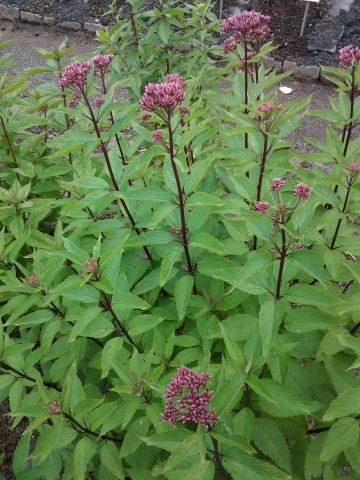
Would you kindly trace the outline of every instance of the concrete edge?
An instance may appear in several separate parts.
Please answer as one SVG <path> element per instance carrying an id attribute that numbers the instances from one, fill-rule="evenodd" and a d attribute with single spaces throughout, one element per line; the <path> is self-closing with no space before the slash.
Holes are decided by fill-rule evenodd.
<path id="1" fill-rule="evenodd" d="M 43 16 L 22 10 L 16 7 L 0 5 L 0 20 L 4 20 L 16 22 L 17 21 L 39 25 L 48 26 L 56 26 L 67 30 L 76 31 L 84 31 L 94 33 L 103 29 L 109 28 L 99 23 L 84 22 L 64 21 L 51 17 Z M 299 80 L 307 82 L 315 82 L 330 83 L 321 71 L 321 67 L 314 65 L 303 65 L 289 61 L 279 62 L 268 56 L 264 56 L 262 61 L 265 67 L 274 69 L 278 72 L 286 72 L 292 69 L 292 76 Z"/>

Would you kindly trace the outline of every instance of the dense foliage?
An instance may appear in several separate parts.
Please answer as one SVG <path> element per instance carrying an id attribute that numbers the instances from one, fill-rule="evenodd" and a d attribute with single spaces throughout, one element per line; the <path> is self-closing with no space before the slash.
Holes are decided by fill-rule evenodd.
<path id="1" fill-rule="evenodd" d="M 360 121 L 360 51 L 351 45 L 340 52 L 340 68 L 326 69 L 338 92 L 327 111 L 306 111 L 308 99 L 279 104 L 274 87 L 284 76 L 263 68 L 260 57 L 270 51 L 268 18 L 251 11 L 222 22 L 223 44 L 215 42 L 221 29 L 208 0 L 180 6 L 177 1 L 163 1 L 161 9 L 142 11 L 142 1 L 131 0 L 132 14 L 98 35 L 99 49 L 93 57 L 69 60 L 66 44 L 53 51 L 38 50 L 49 66 L 31 70 L 14 79 L 7 73 L 10 57 L 1 56 L 0 107 L 1 206 L 0 269 L 1 330 L 0 335 L 0 401 L 8 399 L 15 427 L 24 416 L 29 422 L 14 454 L 13 469 L 16 479 L 75 479 L 262 480 L 360 478 L 359 432 L 360 388 L 357 376 L 360 366 L 359 176 L 360 139 L 354 134 Z M 286 138 L 299 126 L 304 112 L 327 120 L 326 141 L 308 139 L 315 152 L 299 155 Z M 42 72 L 53 73 L 55 81 L 30 87 L 27 81 Z M 293 157 L 299 158 L 303 167 L 295 167 Z"/>

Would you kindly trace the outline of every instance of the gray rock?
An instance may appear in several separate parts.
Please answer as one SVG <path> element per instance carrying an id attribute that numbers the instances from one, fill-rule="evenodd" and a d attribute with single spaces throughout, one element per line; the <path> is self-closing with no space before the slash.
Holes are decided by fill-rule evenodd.
<path id="1" fill-rule="evenodd" d="M 28 12 L 22 11 L 20 13 L 20 20 L 27 23 L 37 24 L 41 24 L 43 23 L 42 18 L 40 15 Z"/>
<path id="2" fill-rule="evenodd" d="M 20 9 L 18 8 L 13 7 L 9 7 L 2 5 L 0 5 L 0 18 L 4 20 L 8 20 L 13 21 L 19 20 L 20 16 Z"/>
<path id="3" fill-rule="evenodd" d="M 101 24 L 86 22 L 84 24 L 84 30 L 91 32 L 96 32 L 100 30 L 106 28 L 101 25 Z"/>
<path id="4" fill-rule="evenodd" d="M 293 73 L 294 77 L 299 79 L 303 81 L 309 82 L 318 81 L 320 76 L 320 67 L 316 66 L 297 66 L 293 71 Z"/>
<path id="5" fill-rule="evenodd" d="M 82 26 L 79 22 L 69 21 L 62 21 L 64 22 L 59 22 L 58 25 L 59 26 L 66 29 L 71 30 L 77 31 L 82 30 Z"/>
<path id="6" fill-rule="evenodd" d="M 46 25 L 51 26 L 56 25 L 57 21 L 55 18 L 51 17 L 49 17 L 45 16 L 44 18 L 43 16 L 43 24 Z"/>
<path id="7" fill-rule="evenodd" d="M 261 60 L 265 68 L 272 69 L 273 69 L 277 72 L 281 72 L 283 67 L 282 64 L 282 62 L 276 61 L 271 57 L 265 55 Z"/>
<path id="8" fill-rule="evenodd" d="M 286 72 L 290 70 L 294 70 L 297 66 L 298 65 L 294 62 L 292 62 L 285 60 L 282 67 L 283 72 Z"/>

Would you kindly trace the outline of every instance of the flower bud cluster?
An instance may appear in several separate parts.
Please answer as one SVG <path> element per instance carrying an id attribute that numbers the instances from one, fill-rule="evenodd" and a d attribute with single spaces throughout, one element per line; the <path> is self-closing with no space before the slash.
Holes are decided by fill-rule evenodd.
<path id="1" fill-rule="evenodd" d="M 58 401 L 51 401 L 49 404 L 49 408 L 48 410 L 49 414 L 60 414 L 61 412 L 61 407 Z"/>
<path id="2" fill-rule="evenodd" d="M 255 203 L 255 207 L 256 211 L 260 212 L 264 217 L 266 214 L 266 210 L 270 207 L 270 203 L 269 202 L 259 201 Z"/>
<path id="3" fill-rule="evenodd" d="M 271 190 L 275 191 L 279 191 L 281 187 L 285 185 L 285 181 L 279 178 L 274 178 L 272 181 L 271 186 Z"/>
<path id="4" fill-rule="evenodd" d="M 37 278 L 35 274 L 31 274 L 28 278 L 27 283 L 29 284 L 27 285 L 35 286 L 35 288 L 38 284 L 38 282 Z"/>
<path id="5" fill-rule="evenodd" d="M 355 163 L 349 163 L 347 166 L 347 170 L 353 174 L 357 173 L 358 171 L 359 173 L 359 165 Z"/>
<path id="6" fill-rule="evenodd" d="M 86 267 L 87 271 L 82 274 L 84 276 L 88 273 L 93 273 L 93 274 L 97 273 L 98 264 L 97 260 L 93 257 L 92 257 L 88 260 L 90 261 L 85 261 L 83 264 L 84 267 Z"/>
<path id="7" fill-rule="evenodd" d="M 301 198 L 305 200 L 308 200 L 309 196 L 310 196 L 311 188 L 307 185 L 303 183 L 300 183 L 296 185 L 294 191 L 294 196 Z"/>
<path id="8" fill-rule="evenodd" d="M 154 130 L 152 133 L 152 142 L 154 143 L 158 143 L 163 141 L 164 139 L 163 134 L 161 130 Z"/>
<path id="9" fill-rule="evenodd" d="M 356 65 L 359 63 L 360 59 L 360 50 L 357 46 L 351 45 L 347 45 L 339 50 L 339 63 L 340 67 L 345 68 L 352 65 Z"/>
<path id="10" fill-rule="evenodd" d="M 154 111 L 158 106 L 168 113 L 171 113 L 174 108 L 181 102 L 184 100 L 185 96 L 184 87 L 185 87 L 185 83 L 182 77 L 177 74 L 170 74 L 166 76 L 165 82 L 156 84 L 150 83 L 145 87 L 145 92 L 140 100 L 140 104 L 146 111 L 150 112 Z"/>
<path id="11" fill-rule="evenodd" d="M 253 10 L 251 11 L 246 11 L 232 16 L 227 19 L 222 21 L 221 26 L 221 31 L 225 33 L 230 33 L 233 37 L 234 40 L 254 40 L 259 39 L 271 32 L 268 23 L 271 18 Z"/>
<path id="12" fill-rule="evenodd" d="M 164 396 L 167 399 L 164 411 L 161 415 L 163 421 L 166 421 L 175 426 L 180 420 L 182 423 L 191 422 L 202 425 L 205 429 L 209 430 L 211 426 L 215 424 L 218 419 L 215 410 L 206 408 L 211 401 L 213 392 L 208 389 L 206 385 L 207 381 L 211 376 L 207 373 L 197 373 L 186 367 L 182 366 L 177 369 L 177 373 L 170 382 Z"/>
<path id="13" fill-rule="evenodd" d="M 59 84 L 60 87 L 63 88 L 67 86 L 85 86 L 87 79 L 87 75 L 91 67 L 90 62 L 86 61 L 78 62 L 80 61 L 74 61 L 65 67 L 60 79 Z"/>
<path id="14" fill-rule="evenodd" d="M 105 53 L 94 56 L 92 59 L 94 66 L 94 74 L 101 73 L 99 74 L 104 74 L 109 72 L 110 71 L 109 66 L 110 63 L 114 57 L 114 55 L 110 54 L 103 54 Z"/>

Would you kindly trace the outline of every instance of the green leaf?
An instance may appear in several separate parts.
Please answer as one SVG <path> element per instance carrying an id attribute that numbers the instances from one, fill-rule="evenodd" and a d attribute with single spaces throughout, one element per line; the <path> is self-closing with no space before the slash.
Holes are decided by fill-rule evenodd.
<path id="1" fill-rule="evenodd" d="M 325 413 L 323 417 L 323 421 L 331 421 L 337 418 L 345 417 L 354 414 L 358 414 L 360 410 L 360 386 L 357 388 L 352 388 L 347 390 L 340 395 L 336 399 L 332 401 L 328 409 Z"/>
<path id="2" fill-rule="evenodd" d="M 160 270 L 160 287 L 164 286 L 168 280 L 171 274 L 174 265 L 177 261 L 179 258 L 182 248 L 180 247 L 176 247 L 175 249 L 171 248 L 171 250 L 166 253 L 161 263 Z"/>
<path id="3" fill-rule="evenodd" d="M 123 480 L 125 477 L 123 472 L 121 466 L 120 454 L 117 448 L 113 442 L 107 441 L 101 450 L 100 456 L 102 464 L 113 474 L 116 479 Z"/>
<path id="4" fill-rule="evenodd" d="M 291 480 L 290 476 L 284 472 L 269 464 L 252 456 L 240 453 L 236 459 L 225 457 L 223 463 L 226 470 L 233 476 L 233 480 Z"/>
<path id="5" fill-rule="evenodd" d="M 131 319 L 128 331 L 129 335 L 132 336 L 139 335 L 147 331 L 154 329 L 158 325 L 164 321 L 164 318 L 151 315 L 147 314 L 143 314 L 135 317 Z"/>
<path id="6" fill-rule="evenodd" d="M 175 301 L 176 307 L 178 314 L 179 321 L 181 321 L 185 318 L 188 305 L 191 295 L 194 283 L 194 278 L 190 275 L 186 275 L 177 280 L 175 287 Z"/>
<path id="7" fill-rule="evenodd" d="M 333 307 L 341 305 L 345 302 L 339 298 L 334 296 L 320 288 L 312 285 L 297 284 L 291 287 L 286 294 L 286 300 L 295 303 L 306 305 L 313 305 L 319 307 Z"/>
<path id="8" fill-rule="evenodd" d="M 313 478 L 319 478 L 323 472 L 323 463 L 320 459 L 320 454 L 322 450 L 327 433 L 321 432 L 314 438 L 311 438 L 310 443 L 307 450 L 305 458 L 305 466 L 304 471 L 306 480 L 310 480 Z"/>
<path id="9" fill-rule="evenodd" d="M 219 323 L 220 329 L 225 343 L 226 349 L 227 352 L 232 359 L 239 368 L 240 369 L 242 369 L 244 365 L 244 357 L 242 352 L 240 348 L 231 336 L 224 325 L 220 322 Z"/>
<path id="10" fill-rule="evenodd" d="M 258 449 L 272 460 L 278 466 L 290 473 L 290 452 L 284 436 L 276 422 L 268 418 L 259 417 L 255 419 L 252 435 L 252 439 Z"/>
<path id="11" fill-rule="evenodd" d="M 195 432 L 189 436 L 176 447 L 171 454 L 168 459 L 165 466 L 164 472 L 172 470 L 181 462 L 187 458 L 192 452 L 195 447 L 196 449 L 197 440 L 197 436 Z"/>
<path id="12" fill-rule="evenodd" d="M 204 249 L 219 255 L 224 255 L 224 248 L 221 242 L 211 235 L 205 232 L 196 233 L 191 237 L 190 246 L 192 247 L 196 247 Z"/>
<path id="13" fill-rule="evenodd" d="M 84 437 L 79 440 L 74 450 L 73 460 L 74 462 L 74 468 L 75 480 L 84 480 L 88 465 L 91 460 L 94 456 L 96 450 L 96 446 L 93 442 L 89 437 Z"/>
<path id="14" fill-rule="evenodd" d="M 299 250 L 292 253 L 290 257 L 291 261 L 296 264 L 299 268 L 307 273 L 311 276 L 319 281 L 326 291 L 328 283 L 326 273 L 323 267 L 321 257 L 314 252 L 310 250 Z"/>
<path id="15" fill-rule="evenodd" d="M 150 304 L 149 304 L 136 295 L 129 293 L 121 293 L 116 296 L 116 300 L 113 302 L 113 306 L 121 310 L 132 310 L 134 309 L 147 310 L 150 308 Z"/>
<path id="16" fill-rule="evenodd" d="M 261 306 L 259 314 L 259 327 L 262 344 L 263 353 L 264 357 L 267 357 L 272 346 L 280 325 L 282 321 L 283 315 L 283 308 L 282 304 L 278 301 L 274 299 L 270 299 Z"/>
<path id="17" fill-rule="evenodd" d="M 224 201 L 220 200 L 219 198 L 203 192 L 198 192 L 193 194 L 188 198 L 188 199 L 186 203 L 186 207 L 190 208 L 198 206 L 220 206 L 224 205 Z"/>
<path id="18" fill-rule="evenodd" d="M 336 459 L 341 452 L 355 445 L 358 441 L 360 430 L 358 421 L 356 419 L 349 417 L 338 419 L 331 427 L 327 434 L 320 456 L 321 461 L 326 462 L 333 459 Z"/>
<path id="19" fill-rule="evenodd" d="M 102 351 L 101 362 L 101 378 L 106 378 L 111 368 L 111 362 L 114 361 L 117 355 L 123 347 L 123 340 L 120 336 L 109 340 L 104 346 Z"/>
<path id="20" fill-rule="evenodd" d="M 234 447 L 242 451 L 251 455 L 257 452 L 256 451 L 256 450 L 250 446 L 250 442 L 245 438 L 247 437 L 242 437 L 238 435 L 234 435 L 230 437 L 225 437 L 215 432 L 211 432 L 211 436 L 217 440 L 222 444 L 229 445 Z"/>
<path id="21" fill-rule="evenodd" d="M 178 428 L 165 432 L 156 434 L 149 437 L 145 437 L 141 439 L 146 445 L 150 446 L 154 446 L 161 449 L 171 452 L 191 435 L 191 432 L 188 430 L 176 427 Z"/>
<path id="22" fill-rule="evenodd" d="M 288 312 L 285 317 L 285 326 L 288 331 L 295 333 L 304 333 L 316 330 L 330 330 L 336 327 L 339 322 L 339 318 L 322 312 L 314 308 L 306 307 L 296 308 Z"/>

